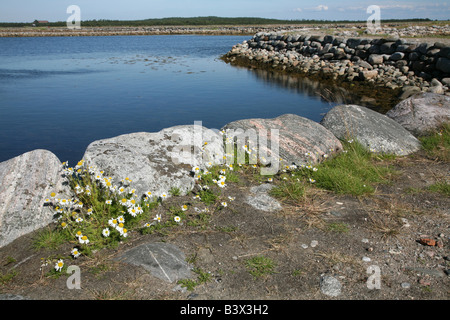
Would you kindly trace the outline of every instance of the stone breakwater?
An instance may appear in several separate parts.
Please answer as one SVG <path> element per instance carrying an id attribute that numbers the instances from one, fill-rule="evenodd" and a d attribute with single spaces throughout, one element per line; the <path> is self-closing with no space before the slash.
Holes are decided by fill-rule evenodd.
<path id="1" fill-rule="evenodd" d="M 138 27 L 84 27 L 72 30 L 65 27 L 34 28 L 30 27 L 18 28 L 0 28 L 0 37 L 39 37 L 62 36 L 103 36 L 138 35 L 188 35 L 192 34 L 207 35 L 252 35 L 258 32 L 284 32 L 288 31 L 292 32 L 302 30 L 309 30 L 309 28 L 298 26 L 288 26 L 284 25 L 276 26 L 270 26 L 181 26 L 160 26 Z"/>
<path id="2" fill-rule="evenodd" d="M 342 81 L 365 81 L 371 84 L 394 89 L 402 89 L 402 99 L 406 98 L 417 92 L 428 92 L 449 95 L 450 79 L 450 46 L 440 42 L 431 43 L 425 42 L 421 43 L 400 39 L 396 40 L 386 39 L 348 38 L 344 37 L 296 34 L 267 33 L 259 32 L 250 39 L 234 46 L 223 58 L 226 62 L 263 66 L 275 69 L 295 72 L 307 75 L 317 75 L 321 77 Z"/>

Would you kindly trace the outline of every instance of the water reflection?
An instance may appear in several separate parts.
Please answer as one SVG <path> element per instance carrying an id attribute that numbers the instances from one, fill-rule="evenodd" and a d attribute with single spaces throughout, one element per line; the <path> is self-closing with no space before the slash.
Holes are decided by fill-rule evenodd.
<path id="1" fill-rule="evenodd" d="M 375 99 L 379 93 L 377 90 L 362 90 L 358 87 L 353 90 L 340 86 L 330 81 L 319 80 L 301 75 L 291 74 L 274 71 L 258 68 L 233 65 L 235 67 L 241 69 L 246 69 L 250 75 L 258 81 L 262 82 L 267 86 L 287 90 L 292 93 L 300 94 L 326 102 L 333 105 L 346 104 L 355 104 L 370 108 L 381 113 L 384 113 L 395 105 L 396 101 L 392 102 L 388 98 L 383 101 Z"/>

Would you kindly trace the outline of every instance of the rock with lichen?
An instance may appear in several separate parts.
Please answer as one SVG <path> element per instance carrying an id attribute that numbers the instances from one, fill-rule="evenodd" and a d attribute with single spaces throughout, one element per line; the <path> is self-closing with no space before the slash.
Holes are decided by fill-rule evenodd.
<path id="1" fill-rule="evenodd" d="M 45 150 L 34 150 L 0 163 L 0 247 L 5 246 L 19 237 L 34 231 L 51 223 L 54 217 L 54 211 L 49 207 L 45 205 L 45 201 L 53 192 L 55 197 L 69 197 L 71 192 L 64 177 L 61 162 L 52 152 Z"/>

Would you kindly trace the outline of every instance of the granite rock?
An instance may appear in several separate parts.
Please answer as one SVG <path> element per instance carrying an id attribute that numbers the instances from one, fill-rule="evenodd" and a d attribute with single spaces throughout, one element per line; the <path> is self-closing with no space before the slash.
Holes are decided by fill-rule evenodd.
<path id="1" fill-rule="evenodd" d="M 407 155 L 420 150 L 420 141 L 398 123 L 387 116 L 374 111 L 365 107 L 354 105 L 341 105 L 333 108 L 322 119 L 321 124 L 329 130 L 338 138 L 344 140 L 355 139 L 368 149 L 374 152 L 401 155 Z"/>
<path id="2" fill-rule="evenodd" d="M 205 167 L 208 163 L 219 164 L 223 161 L 223 140 L 221 135 L 214 131 L 198 125 L 187 125 L 168 128 L 154 133 L 142 132 L 127 134 L 103 140 L 94 141 L 88 147 L 83 158 L 89 165 L 104 171 L 106 176 L 112 177 L 113 183 L 117 184 L 123 179 L 127 177 L 132 180 L 132 185 L 139 196 L 149 191 L 157 196 L 169 192 L 171 188 L 179 188 L 182 195 L 186 194 L 194 188 L 195 181 L 191 172 L 193 166 Z"/>
<path id="3" fill-rule="evenodd" d="M 318 123 L 300 116 L 292 114 L 285 114 L 272 119 L 261 119 L 257 118 L 240 120 L 232 122 L 224 126 L 223 129 L 228 136 L 238 141 L 238 151 L 239 149 L 239 141 L 244 141 L 246 137 L 253 136 L 253 145 L 259 152 L 259 159 L 264 164 L 264 159 L 261 159 L 261 155 L 268 154 L 267 163 L 273 165 L 270 159 L 273 158 L 275 162 L 282 158 L 281 165 L 277 164 L 277 170 L 282 169 L 282 165 L 290 165 L 314 164 L 320 162 L 324 159 L 324 155 L 342 151 L 342 146 L 339 140 L 329 131 Z M 279 148 L 275 148 L 277 143 Z"/>
<path id="4" fill-rule="evenodd" d="M 392 109 L 385 114 L 390 117 L 416 136 L 422 136 L 427 134 L 440 127 L 443 123 L 450 122 L 450 97 L 445 95 L 430 93 L 418 93 L 400 102 Z"/>
<path id="5" fill-rule="evenodd" d="M 54 221 L 54 212 L 47 206 L 45 206 L 45 200 L 49 197 L 52 192 L 56 192 L 56 197 L 64 198 L 70 196 L 71 193 L 64 177 L 61 162 L 52 152 L 40 149 L 25 153 L 9 160 L 0 163 L 0 247 L 4 246 L 22 236 L 45 226 Z"/>

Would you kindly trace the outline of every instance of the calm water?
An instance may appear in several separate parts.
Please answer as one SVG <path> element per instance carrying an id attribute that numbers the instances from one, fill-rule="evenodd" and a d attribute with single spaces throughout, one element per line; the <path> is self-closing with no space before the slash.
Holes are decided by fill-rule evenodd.
<path id="1" fill-rule="evenodd" d="M 27 38 L 0 38 L 0 162 L 35 149 L 46 149 L 52 151 L 63 161 L 67 160 L 72 164 L 81 159 L 88 144 L 96 140 L 139 131 L 155 132 L 167 127 L 201 121 L 207 128 L 220 128 L 227 123 L 239 119 L 259 117 L 270 118 L 286 113 L 294 113 L 318 122 L 332 106 L 317 95 L 318 83 L 303 82 L 284 76 L 277 77 L 263 71 L 257 72 L 231 66 L 218 59 L 234 45 L 250 38 L 235 36 L 119 36 L 115 37 L 61 37 Z"/>

